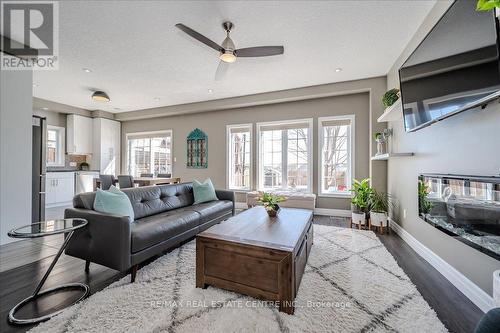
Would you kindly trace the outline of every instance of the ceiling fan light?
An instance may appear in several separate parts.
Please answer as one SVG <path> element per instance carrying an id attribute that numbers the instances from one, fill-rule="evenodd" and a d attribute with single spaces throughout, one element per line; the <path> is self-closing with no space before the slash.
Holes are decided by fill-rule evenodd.
<path id="1" fill-rule="evenodd" d="M 92 95 L 92 99 L 96 101 L 103 102 L 109 102 L 110 100 L 109 96 L 104 92 L 102 91 L 95 91 Z"/>
<path id="2" fill-rule="evenodd" d="M 227 63 L 232 63 L 236 61 L 236 57 L 233 53 L 232 51 L 227 51 L 223 53 L 221 53 L 219 57 L 221 61 L 223 61 Z"/>

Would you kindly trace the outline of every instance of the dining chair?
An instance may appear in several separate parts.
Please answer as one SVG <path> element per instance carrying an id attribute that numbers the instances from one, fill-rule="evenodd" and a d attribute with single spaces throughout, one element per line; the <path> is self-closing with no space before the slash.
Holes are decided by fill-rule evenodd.
<path id="1" fill-rule="evenodd" d="M 134 187 L 134 181 L 133 176 L 127 175 L 119 175 L 118 177 L 118 181 L 120 188 L 121 189 L 126 188 L 130 188 Z"/>
<path id="2" fill-rule="evenodd" d="M 153 173 L 142 173 L 141 172 L 140 177 L 153 177 Z"/>
<path id="3" fill-rule="evenodd" d="M 171 173 L 166 173 L 164 174 L 160 173 L 156 176 L 159 178 L 171 178 Z"/>
<path id="4" fill-rule="evenodd" d="M 100 186 L 101 190 L 109 190 L 110 186 L 115 184 L 116 181 L 114 175 L 101 175 L 103 174 L 99 175 L 100 182 Z"/>

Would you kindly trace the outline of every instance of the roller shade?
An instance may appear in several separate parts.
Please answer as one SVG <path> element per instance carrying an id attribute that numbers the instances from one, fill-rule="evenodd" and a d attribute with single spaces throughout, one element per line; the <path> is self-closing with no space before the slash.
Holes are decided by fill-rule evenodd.
<path id="1" fill-rule="evenodd" d="M 231 134 L 241 133 L 245 133 L 250 132 L 250 128 L 248 127 L 237 127 L 235 128 L 230 128 L 229 130 Z"/>
<path id="2" fill-rule="evenodd" d="M 351 120 L 349 119 L 340 119 L 336 120 L 332 120 L 322 121 L 321 123 L 323 127 L 330 126 L 347 126 L 351 125 Z"/>
<path id="3" fill-rule="evenodd" d="M 275 124 L 271 124 L 267 125 L 265 124 L 260 126 L 260 131 L 268 131 L 279 130 L 300 129 L 309 128 L 310 125 L 309 122 L 299 122 L 295 123 L 291 123 Z"/>
<path id="4" fill-rule="evenodd" d="M 171 136 L 171 132 L 157 132 L 155 133 L 131 133 L 127 134 L 127 139 L 149 139 L 156 138 L 169 137 Z"/>

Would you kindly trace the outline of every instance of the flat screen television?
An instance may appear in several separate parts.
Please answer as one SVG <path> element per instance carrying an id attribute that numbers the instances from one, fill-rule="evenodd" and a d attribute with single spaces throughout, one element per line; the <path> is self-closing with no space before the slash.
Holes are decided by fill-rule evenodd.
<path id="1" fill-rule="evenodd" d="M 499 26 L 498 20 L 495 15 L 494 11 L 484 12 L 475 11 L 476 1 L 459 0 L 452 5 L 405 62 L 399 70 L 400 84 L 405 130 L 410 133 L 465 110 L 486 104 L 490 101 L 500 96 Z"/>

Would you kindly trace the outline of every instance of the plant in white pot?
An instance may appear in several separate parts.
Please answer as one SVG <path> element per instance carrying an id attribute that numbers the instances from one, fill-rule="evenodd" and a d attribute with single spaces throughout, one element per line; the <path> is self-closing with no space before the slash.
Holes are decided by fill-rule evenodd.
<path id="1" fill-rule="evenodd" d="M 359 229 L 361 226 L 366 224 L 366 217 L 368 210 L 369 212 L 370 197 L 373 190 L 370 185 L 370 181 L 368 178 L 360 181 L 354 179 L 351 191 L 354 193 L 351 200 L 352 205 L 351 228 L 353 223 L 357 225 Z"/>
<path id="2" fill-rule="evenodd" d="M 387 193 L 377 191 L 373 189 L 370 195 L 370 220 L 369 227 L 373 226 L 380 229 L 380 233 L 384 233 L 384 227 L 388 227 L 388 212 L 390 207 L 392 207 L 393 203 L 392 197 Z"/>

